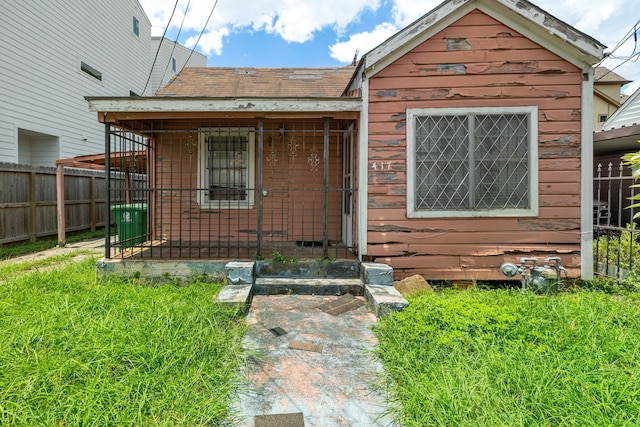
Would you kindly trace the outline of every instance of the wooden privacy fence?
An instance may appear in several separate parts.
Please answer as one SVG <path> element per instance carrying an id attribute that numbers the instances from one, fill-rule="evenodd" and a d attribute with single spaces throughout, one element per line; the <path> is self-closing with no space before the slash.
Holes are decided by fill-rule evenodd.
<path id="1" fill-rule="evenodd" d="M 56 183 L 56 167 L 37 167 L 0 162 L 0 244 L 29 240 L 33 241 L 41 237 L 58 235 Z M 69 232 L 95 229 L 105 226 L 105 171 L 100 171 L 65 168 L 64 179 L 64 195 L 65 231 Z M 124 178 L 121 173 L 113 172 L 112 177 L 115 186 L 124 185 Z M 134 178 L 131 186 L 136 186 L 138 179 Z"/>
<path id="2" fill-rule="evenodd" d="M 56 205 L 56 168 L 0 163 L 0 244 L 28 240 L 33 241 L 41 237 L 56 235 L 58 233 Z M 94 230 L 105 225 L 104 213 L 105 199 L 105 172 L 68 169 L 65 172 L 65 211 L 66 231 Z"/>

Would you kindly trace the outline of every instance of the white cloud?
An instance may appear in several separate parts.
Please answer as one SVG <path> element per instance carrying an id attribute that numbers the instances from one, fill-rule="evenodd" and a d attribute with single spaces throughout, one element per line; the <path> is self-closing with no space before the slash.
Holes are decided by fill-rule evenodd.
<path id="1" fill-rule="evenodd" d="M 310 0 L 245 0 L 241 3 L 227 0 L 219 0 L 199 46 L 199 50 L 208 55 L 220 55 L 223 51 L 225 38 L 235 33 L 263 31 L 280 37 L 289 43 L 303 43 L 312 39 L 317 32 L 331 27 L 342 41 L 329 46 L 329 55 L 343 62 L 350 62 L 357 47 L 364 53 L 382 41 L 391 25 L 401 29 L 439 5 L 443 0 L 391 0 L 391 16 L 377 14 L 379 22 L 371 23 L 372 30 L 359 34 L 346 34 L 349 25 L 359 20 L 365 11 L 378 11 L 383 0 Z M 640 16 L 640 1 L 634 0 L 531 0 L 536 5 L 612 48 L 629 30 Z M 211 10 L 214 0 L 191 0 L 189 10 L 185 19 L 184 12 L 189 0 L 180 0 L 170 26 L 174 33 L 180 26 L 184 17 L 183 34 L 199 34 Z M 162 35 L 176 0 L 139 0 L 152 23 L 152 35 Z M 640 68 L 637 63 L 628 62 L 615 71 L 622 76 L 634 80 L 640 80 Z M 614 67 L 623 61 L 606 61 L 605 66 Z"/>
<path id="2" fill-rule="evenodd" d="M 198 45 L 203 53 L 207 55 L 214 53 L 221 56 L 223 47 L 223 38 L 229 35 L 229 30 L 225 27 L 223 27 L 218 30 L 205 32 L 199 40 Z M 198 39 L 198 34 L 188 38 L 184 43 L 185 46 L 192 49 Z"/>
<path id="3" fill-rule="evenodd" d="M 331 57 L 341 62 L 352 62 L 356 50 L 359 51 L 360 56 L 366 53 L 390 37 L 398 31 L 397 27 L 390 23 L 382 23 L 377 26 L 370 32 L 365 32 L 351 35 L 347 41 L 338 42 L 329 47 Z"/>
<path id="4" fill-rule="evenodd" d="M 220 0 L 206 28 L 205 34 L 214 33 L 207 39 L 214 40 L 221 40 L 220 34 L 221 28 L 227 28 L 229 33 L 247 31 L 265 31 L 279 36 L 287 42 L 302 43 L 311 40 L 316 32 L 328 27 L 334 28 L 339 34 L 365 10 L 377 10 L 380 6 L 380 0 L 327 0 L 320 2 L 313 0 L 284 0 L 277 2 L 269 0 L 244 0 L 241 7 L 237 2 Z M 169 19 L 174 2 L 170 0 L 140 0 L 151 21 L 153 35 L 161 35 Z M 183 31 L 201 31 L 211 10 L 213 0 L 191 0 L 189 10 L 184 21 Z M 188 0 L 180 0 L 170 26 L 176 29 L 180 26 Z M 221 47 L 212 42 L 209 46 L 213 48 L 202 53 L 221 53 Z"/>
<path id="5" fill-rule="evenodd" d="M 442 0 L 393 0 L 392 14 L 394 23 L 400 28 L 404 28 L 414 21 L 427 13 L 442 3 Z"/>

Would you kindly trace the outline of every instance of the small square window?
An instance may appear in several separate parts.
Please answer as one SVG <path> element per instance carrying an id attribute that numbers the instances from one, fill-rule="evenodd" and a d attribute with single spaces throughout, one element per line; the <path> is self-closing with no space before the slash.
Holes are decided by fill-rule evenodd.
<path id="1" fill-rule="evenodd" d="M 505 107 L 507 108 L 407 109 L 408 187 L 408 216 L 412 218 L 426 217 L 537 216 L 537 109 L 533 107 Z"/>
<path id="2" fill-rule="evenodd" d="M 598 118 L 599 123 L 605 123 L 608 118 L 608 116 L 604 114 L 600 114 L 599 113 Z"/>
<path id="3" fill-rule="evenodd" d="M 133 33 L 137 36 L 139 36 L 139 20 L 135 17 L 133 17 Z"/>
<path id="4" fill-rule="evenodd" d="M 173 56 L 172 58 L 172 62 L 171 60 L 172 66 L 172 71 L 175 72 L 177 71 L 176 59 Z"/>

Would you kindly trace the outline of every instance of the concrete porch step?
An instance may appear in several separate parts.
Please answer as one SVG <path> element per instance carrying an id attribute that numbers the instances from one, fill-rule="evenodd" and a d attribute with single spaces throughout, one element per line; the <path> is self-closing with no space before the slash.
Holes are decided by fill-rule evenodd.
<path id="1" fill-rule="evenodd" d="M 355 295 L 364 295 L 364 284 L 360 279 L 316 278 L 272 278 L 257 277 L 253 287 L 253 295 L 278 295 L 291 294 L 314 295 L 342 295 L 348 293 Z"/>

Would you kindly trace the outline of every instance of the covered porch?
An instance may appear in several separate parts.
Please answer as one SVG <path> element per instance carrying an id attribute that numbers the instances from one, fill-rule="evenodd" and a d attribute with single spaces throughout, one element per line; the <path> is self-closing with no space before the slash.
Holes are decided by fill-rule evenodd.
<path id="1" fill-rule="evenodd" d="M 357 259 L 358 249 L 356 230 L 357 195 L 355 142 L 357 134 L 358 111 L 323 111 L 288 113 L 260 112 L 256 113 L 198 112 L 151 113 L 139 112 L 107 112 L 101 115 L 105 128 L 106 159 L 126 158 L 127 154 L 144 152 L 148 161 L 141 170 L 136 170 L 140 162 L 131 161 L 127 168 L 128 179 L 108 179 L 107 184 L 107 210 L 112 220 L 107 227 L 105 258 L 136 260 L 224 260 Z"/>

